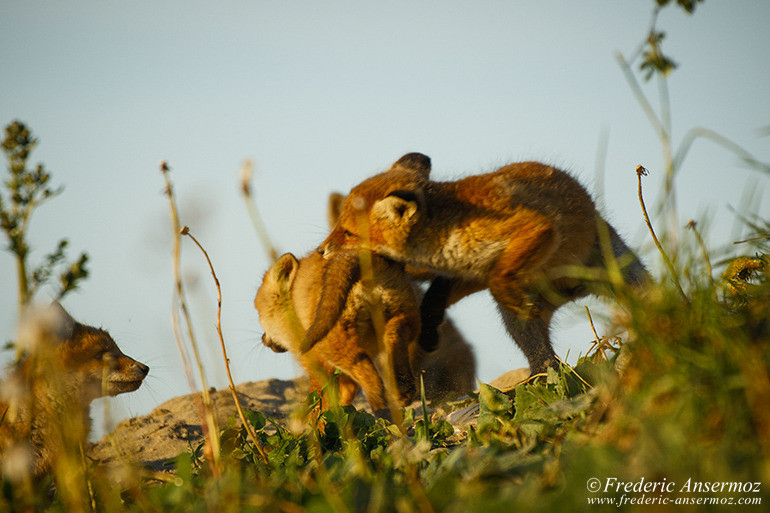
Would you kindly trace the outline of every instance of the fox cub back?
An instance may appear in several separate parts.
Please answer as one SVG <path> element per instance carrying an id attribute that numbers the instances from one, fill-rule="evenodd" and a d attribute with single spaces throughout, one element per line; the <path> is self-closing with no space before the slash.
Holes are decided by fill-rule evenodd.
<path id="1" fill-rule="evenodd" d="M 78 323 L 57 302 L 22 325 L 19 342 L 27 354 L 0 386 L 0 443 L 3 472 L 11 478 L 31 474 L 38 477 L 50 470 L 60 456 L 77 449 L 87 439 L 90 429 L 89 405 L 96 398 L 137 390 L 150 370 L 147 366 L 123 354 L 109 334 L 104 330 Z"/>
<path id="2" fill-rule="evenodd" d="M 265 274 L 254 303 L 264 332 L 262 343 L 276 351 L 291 351 L 308 374 L 312 390 L 318 391 L 329 375 L 339 368 L 340 404 L 349 404 L 360 386 L 375 413 L 386 415 L 392 400 L 403 405 L 412 401 L 416 391 L 411 362 L 418 359 L 416 342 L 420 328 L 419 312 L 416 297 L 402 265 L 372 255 L 371 264 L 368 268 L 361 264 L 357 253 L 342 251 L 329 260 L 314 252 L 299 260 L 289 253 L 281 256 Z"/>

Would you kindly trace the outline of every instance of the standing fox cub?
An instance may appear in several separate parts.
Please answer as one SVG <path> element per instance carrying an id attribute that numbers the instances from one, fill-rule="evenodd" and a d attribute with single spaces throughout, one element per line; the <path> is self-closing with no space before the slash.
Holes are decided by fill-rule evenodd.
<path id="1" fill-rule="evenodd" d="M 311 390 L 318 391 L 326 378 L 336 369 L 342 370 L 339 381 L 341 404 L 349 404 L 360 386 L 376 414 L 388 416 L 389 395 L 401 405 L 409 404 L 415 393 L 415 381 L 412 370 L 412 360 L 419 358 L 416 351 L 420 327 L 418 304 L 403 266 L 374 255 L 369 269 L 362 269 L 357 252 L 339 252 L 328 260 L 314 252 L 299 261 L 289 252 L 280 257 L 266 273 L 255 298 L 255 304 L 264 333 L 262 343 L 276 351 L 290 350 L 309 374 Z M 367 271 L 372 279 L 366 279 Z"/>
<path id="2" fill-rule="evenodd" d="M 56 302 L 36 319 L 26 322 L 20 338 L 28 353 L 0 386 L 0 458 L 9 477 L 29 475 L 29 469 L 36 478 L 45 474 L 65 451 L 73 451 L 86 441 L 90 430 L 89 404 L 96 398 L 134 391 L 139 387 L 149 371 L 148 367 L 123 354 L 106 331 L 78 323 Z"/>
<path id="3" fill-rule="evenodd" d="M 507 165 L 492 173 L 472 176 L 453 182 L 430 181 L 431 159 L 419 153 L 410 153 L 402 157 L 387 171 L 370 178 L 353 188 L 343 204 L 337 224 L 318 250 L 327 258 L 339 251 L 366 245 L 375 253 L 402 263 L 432 271 L 440 275 L 431 284 L 421 304 L 422 326 L 420 345 L 428 351 L 436 345 L 436 327 L 443 317 L 444 309 L 466 295 L 488 288 L 497 303 L 507 329 L 527 358 L 532 374 L 540 373 L 557 363 L 549 338 L 549 324 L 554 311 L 562 304 L 591 292 L 590 283 L 575 274 L 576 268 L 605 266 L 602 232 L 608 235 L 607 247 L 623 268 L 624 281 L 638 286 L 647 280 L 647 271 L 610 225 L 600 217 L 589 194 L 576 180 L 563 171 L 537 162 L 526 162 Z M 362 227 L 368 226 L 368 233 L 361 233 Z"/>

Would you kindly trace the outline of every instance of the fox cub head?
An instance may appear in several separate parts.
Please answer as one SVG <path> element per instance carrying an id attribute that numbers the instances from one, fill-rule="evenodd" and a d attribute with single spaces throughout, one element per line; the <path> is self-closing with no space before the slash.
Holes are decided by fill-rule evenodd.
<path id="1" fill-rule="evenodd" d="M 431 164 L 429 157 L 419 153 L 410 153 L 402 157 L 391 166 L 389 170 L 368 179 L 353 188 L 343 201 L 337 221 L 330 234 L 318 249 L 321 254 L 328 255 L 342 248 L 349 248 L 364 245 L 378 253 L 397 258 L 406 244 L 412 228 L 426 215 L 425 198 L 425 189 L 428 183 Z"/>
<path id="2" fill-rule="evenodd" d="M 264 332 L 262 343 L 276 352 L 290 351 L 302 353 L 306 352 L 327 335 L 340 318 L 353 285 L 360 279 L 360 268 L 357 253 L 342 251 L 325 260 L 319 253 L 312 253 L 300 261 L 291 253 L 283 254 L 266 273 L 255 298 L 255 307 L 259 313 Z M 305 270 L 303 284 L 299 290 L 293 290 L 300 266 Z M 306 331 L 302 324 L 301 316 L 308 325 Z"/>
<path id="3" fill-rule="evenodd" d="M 50 333 L 44 347 L 37 347 L 32 355 L 38 364 L 51 365 L 53 370 L 61 374 L 57 379 L 72 391 L 77 390 L 82 400 L 87 401 L 107 395 L 113 396 L 138 389 L 149 371 L 149 367 L 125 355 L 106 331 L 79 323 L 72 318 L 59 303 L 55 302 L 50 309 L 53 316 Z"/>
<path id="4" fill-rule="evenodd" d="M 79 447 L 87 439 L 90 428 L 89 405 L 95 398 L 137 390 L 149 372 L 149 368 L 123 354 L 106 331 L 78 323 L 64 309 L 57 301 L 48 308 L 29 312 L 20 324 L 19 345 L 26 354 L 0 385 L 0 456 L 1 472 L 15 482 L 28 476 L 41 477 L 56 465 L 60 471 L 65 471 L 66 461 L 81 463 Z"/>
<path id="5" fill-rule="evenodd" d="M 300 263 L 292 253 L 286 253 L 279 258 L 265 274 L 262 283 L 257 292 L 254 302 L 255 307 L 259 314 L 259 321 L 264 331 L 262 338 L 262 344 L 278 353 L 296 349 L 301 326 L 298 319 L 287 319 L 294 310 L 291 290 Z"/>

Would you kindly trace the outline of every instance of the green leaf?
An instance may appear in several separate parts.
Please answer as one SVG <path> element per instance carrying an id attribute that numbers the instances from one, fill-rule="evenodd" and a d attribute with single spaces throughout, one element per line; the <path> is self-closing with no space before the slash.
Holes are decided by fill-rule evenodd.
<path id="1" fill-rule="evenodd" d="M 484 383 L 480 383 L 479 394 L 479 408 L 478 427 L 480 432 L 485 432 L 489 430 L 498 428 L 501 424 L 499 416 L 510 420 L 512 403 L 510 398 L 505 394 L 499 390 Z"/>
<path id="2" fill-rule="evenodd" d="M 260 412 L 250 411 L 246 411 L 245 414 L 246 418 L 248 421 L 256 431 L 260 431 L 266 426 L 267 422 L 265 415 Z"/>
<path id="3" fill-rule="evenodd" d="M 486 411 L 497 415 L 509 412 L 512 406 L 511 399 L 505 394 L 499 390 L 487 384 L 480 383 L 479 394 L 479 400 L 480 408 L 482 412 Z"/>

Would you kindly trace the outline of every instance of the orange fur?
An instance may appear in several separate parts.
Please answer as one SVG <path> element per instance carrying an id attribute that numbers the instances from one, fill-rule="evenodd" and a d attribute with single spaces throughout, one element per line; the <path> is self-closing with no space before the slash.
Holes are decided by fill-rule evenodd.
<path id="1" fill-rule="evenodd" d="M 439 320 L 434 345 L 428 353 L 420 348 L 418 360 L 422 362 L 418 367 L 413 366 L 417 376 L 416 387 L 421 375 L 427 400 L 443 399 L 450 395 L 461 396 L 473 391 L 476 385 L 476 360 L 472 349 L 449 318 Z M 413 283 L 413 290 L 419 302 L 423 299 L 424 293 L 416 282 L 435 278 L 436 274 L 428 270 L 415 268 L 407 265 L 406 270 Z M 331 193 L 329 199 L 327 213 L 330 229 L 337 223 L 345 197 L 338 193 Z"/>
<path id="2" fill-rule="evenodd" d="M 26 322 L 25 340 L 27 355 L 0 386 L 0 416 L 4 416 L 0 429 L 0 442 L 3 452 L 15 451 L 36 478 L 48 471 L 65 448 L 86 442 L 90 429 L 89 405 L 95 398 L 133 391 L 139 387 L 149 371 L 148 367 L 123 354 L 106 331 L 78 323 L 56 302 L 49 309 L 41 313 L 38 319 Z"/>
<path id="3" fill-rule="evenodd" d="M 358 255 L 343 252 L 328 261 L 315 252 L 299 260 L 289 253 L 280 257 L 266 273 L 255 298 L 255 304 L 264 331 L 263 342 L 267 347 L 289 350 L 294 354 L 309 376 L 312 390 L 318 390 L 334 369 L 340 369 L 340 403 L 349 405 L 359 386 L 377 414 L 388 416 L 389 396 L 402 405 L 409 403 L 415 394 L 415 383 L 411 363 L 420 327 L 417 300 L 402 266 L 375 256 L 371 260 L 372 285 L 357 279 L 341 288 L 341 280 L 328 274 L 329 268 L 334 269 L 332 274 L 343 273 L 347 266 L 359 267 Z M 341 307 L 330 309 L 338 312 L 319 341 L 307 352 L 303 351 L 304 334 L 311 330 L 320 310 L 329 302 L 339 302 Z M 367 273 L 349 268 L 347 274 Z"/>
<path id="4" fill-rule="evenodd" d="M 557 362 L 547 333 L 552 313 L 564 303 L 589 292 L 588 284 L 571 272 L 575 267 L 605 265 L 598 229 L 603 225 L 608 228 L 610 249 L 617 259 L 631 252 L 612 227 L 600 217 L 589 194 L 576 180 L 562 170 L 536 162 L 526 162 L 507 165 L 494 172 L 465 178 L 452 182 L 434 182 L 429 179 L 430 159 L 422 154 L 408 154 L 401 158 L 387 171 L 366 180 L 352 189 L 342 206 L 338 222 L 318 250 L 326 256 L 365 244 L 375 253 L 418 268 L 425 268 L 439 275 L 429 289 L 421 306 L 423 326 L 421 345 L 430 350 L 436 337 L 435 331 L 445 308 L 470 293 L 487 288 L 498 304 L 508 331 L 526 355 L 533 373 L 540 373 Z M 639 284 L 647 280 L 647 272 L 635 256 L 631 256 L 623 277 L 630 283 Z M 367 220 L 368 233 L 360 233 L 361 217 Z"/>

